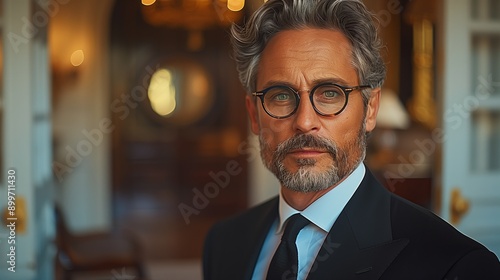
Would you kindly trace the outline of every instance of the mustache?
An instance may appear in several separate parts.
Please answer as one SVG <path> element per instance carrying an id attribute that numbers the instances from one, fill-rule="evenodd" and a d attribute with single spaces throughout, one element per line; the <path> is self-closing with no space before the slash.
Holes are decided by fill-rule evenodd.
<path id="1" fill-rule="evenodd" d="M 318 149 L 325 150 L 330 153 L 333 158 L 337 158 L 338 150 L 337 145 L 332 141 L 326 138 L 310 135 L 312 134 L 299 134 L 290 138 L 279 144 L 275 153 L 277 161 L 283 159 L 287 154 L 294 150 L 305 148 L 313 148 Z"/>

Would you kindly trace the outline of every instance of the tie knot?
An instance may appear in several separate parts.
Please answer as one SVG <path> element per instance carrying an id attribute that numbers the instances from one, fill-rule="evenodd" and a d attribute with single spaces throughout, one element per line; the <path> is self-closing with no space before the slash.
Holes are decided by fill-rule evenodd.
<path id="1" fill-rule="evenodd" d="M 292 215 L 288 220 L 282 239 L 293 241 L 295 241 L 296 238 L 301 229 L 311 222 L 299 213 Z"/>

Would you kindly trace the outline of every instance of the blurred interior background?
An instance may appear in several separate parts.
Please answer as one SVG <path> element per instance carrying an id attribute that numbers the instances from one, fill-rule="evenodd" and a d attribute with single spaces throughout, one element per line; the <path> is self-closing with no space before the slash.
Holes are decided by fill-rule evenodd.
<path id="1" fill-rule="evenodd" d="M 0 0 L 0 121 L 0 212 L 3 225 L 0 229 L 0 279 L 201 279 L 201 258 L 204 236 L 214 222 L 244 210 L 277 194 L 279 184 L 261 164 L 258 142 L 248 129 L 242 88 L 237 77 L 229 43 L 229 28 L 232 23 L 242 23 L 264 0 Z M 386 46 L 383 50 L 388 69 L 377 128 L 370 139 L 366 163 L 389 190 L 435 212 L 500 255 L 500 91 L 500 0 L 371 0 L 364 2 L 379 19 L 379 30 Z M 15 218 L 16 231 L 6 227 Z M 8 271 L 14 264 L 16 272 Z"/>

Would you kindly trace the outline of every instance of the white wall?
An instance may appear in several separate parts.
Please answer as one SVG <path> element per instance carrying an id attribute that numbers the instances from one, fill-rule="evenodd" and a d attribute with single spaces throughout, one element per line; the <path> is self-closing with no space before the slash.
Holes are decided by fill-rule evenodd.
<path id="1" fill-rule="evenodd" d="M 59 0 L 59 9 L 54 9 L 52 20 L 49 31 L 49 42 L 52 65 L 57 82 L 53 87 L 57 92 L 57 101 L 54 105 L 53 118 L 53 125 L 56 143 L 53 169 L 56 177 L 56 195 L 66 213 L 69 226 L 73 231 L 80 232 L 107 229 L 111 222 L 111 182 L 110 173 L 111 169 L 110 148 L 111 135 L 110 131 L 101 127 L 103 122 L 110 119 L 109 101 L 110 97 L 109 88 L 109 21 L 114 1 L 86 0 Z M 72 52 L 82 49 L 85 55 L 83 64 L 77 67 L 71 66 L 70 59 Z"/>
<path id="2" fill-rule="evenodd" d="M 252 153 L 249 157 L 251 159 L 248 166 L 249 170 L 249 206 L 253 206 L 267 200 L 272 197 L 278 194 L 280 186 L 279 182 L 275 176 L 266 168 L 262 162 L 260 154 L 260 149 L 258 137 L 251 132 L 249 133 L 248 143 L 251 148 L 247 149 Z"/>
<path id="3" fill-rule="evenodd" d="M 50 77 L 48 69 L 48 54 L 46 46 L 46 31 L 49 18 L 44 10 L 46 6 L 42 3 L 40 8 L 31 0 L 20 0 L 16 1 L 3 1 L 0 19 L 0 26 L 2 38 L 2 83 L 0 107 L 1 115 L 2 173 L 0 187 L 0 214 L 8 215 L 3 223 L 7 224 L 8 219 L 9 228 L 0 226 L 0 251 L 5 253 L 0 256 L 0 279 L 24 280 L 39 279 L 52 279 L 52 273 L 54 250 L 52 241 L 54 236 L 53 224 L 49 221 L 52 215 L 52 174 L 50 166 L 52 156 L 50 128 Z M 7 197 L 9 197 L 9 212 L 4 212 L 7 208 Z"/>

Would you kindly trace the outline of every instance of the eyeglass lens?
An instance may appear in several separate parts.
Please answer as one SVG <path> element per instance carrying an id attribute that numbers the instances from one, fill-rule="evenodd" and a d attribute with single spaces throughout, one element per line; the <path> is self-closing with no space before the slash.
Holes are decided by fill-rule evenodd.
<path id="1" fill-rule="evenodd" d="M 291 88 L 278 86 L 269 89 L 264 96 L 264 105 L 267 111 L 274 116 L 281 117 L 289 115 L 294 112 L 299 102 L 297 95 Z M 311 100 L 316 110 L 323 114 L 329 115 L 338 113 L 344 106 L 346 100 L 346 96 L 344 92 L 340 87 L 333 85 L 320 85 L 314 89 L 311 95 Z"/>

